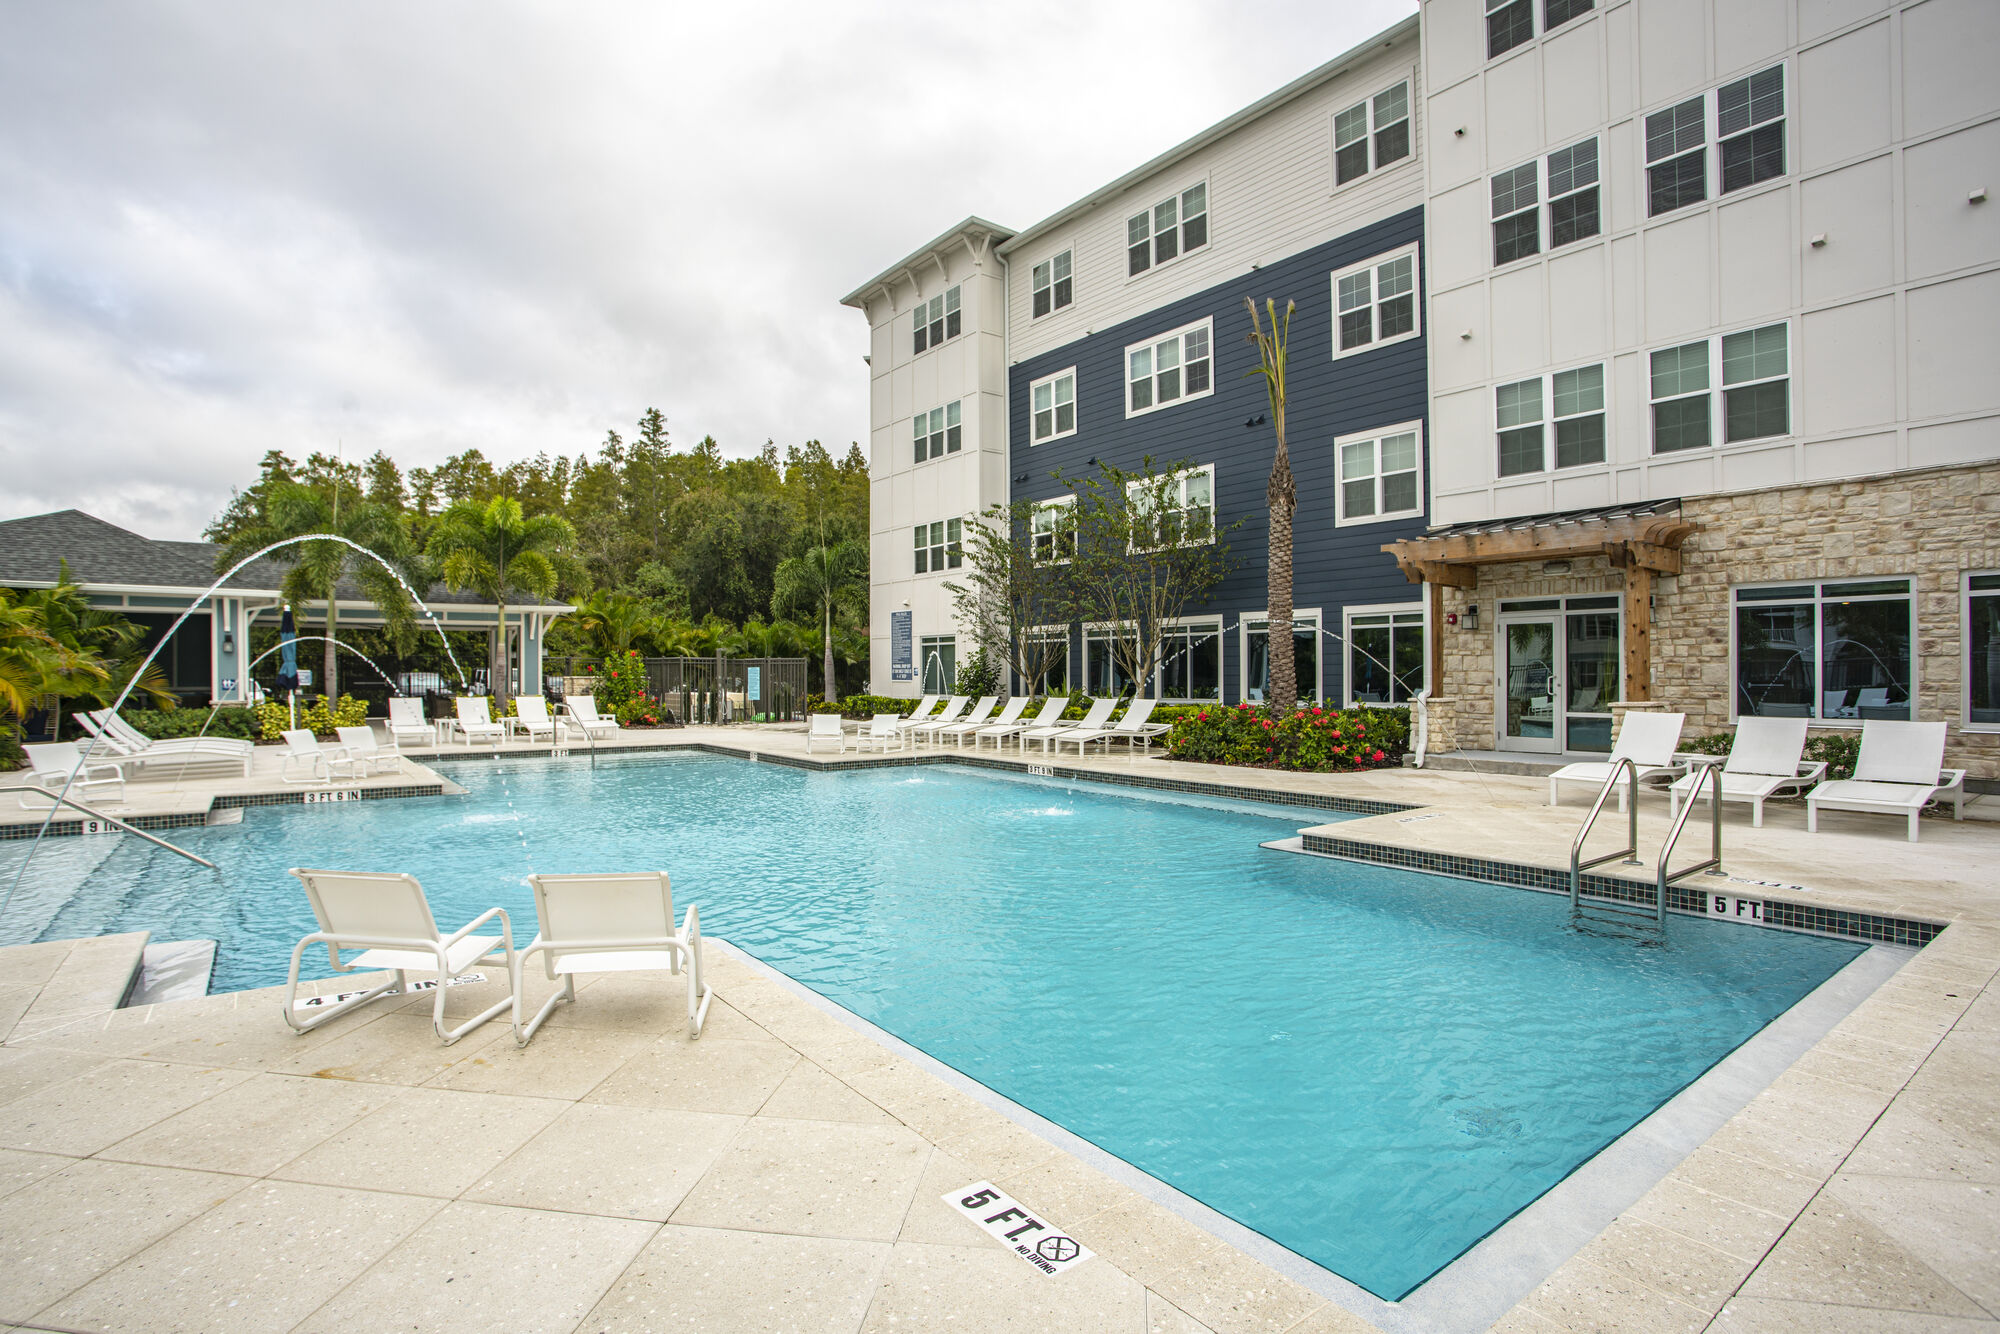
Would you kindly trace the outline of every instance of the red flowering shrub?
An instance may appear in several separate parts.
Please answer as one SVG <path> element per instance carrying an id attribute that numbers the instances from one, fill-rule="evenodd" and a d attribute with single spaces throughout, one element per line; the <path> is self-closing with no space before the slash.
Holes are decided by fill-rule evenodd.
<path id="1" fill-rule="evenodd" d="M 1407 743 L 1409 722 L 1401 709 L 1314 709 L 1285 714 L 1246 703 L 1231 709 L 1181 714 L 1164 742 L 1172 757 L 1197 762 L 1258 766 L 1317 772 L 1345 772 L 1399 764 Z"/>

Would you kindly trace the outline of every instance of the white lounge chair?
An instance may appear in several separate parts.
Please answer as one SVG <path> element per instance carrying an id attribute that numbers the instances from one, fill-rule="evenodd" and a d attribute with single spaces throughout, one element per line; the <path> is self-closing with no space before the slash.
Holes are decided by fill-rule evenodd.
<path id="1" fill-rule="evenodd" d="M 910 712 L 899 719 L 898 726 L 905 734 L 918 724 L 937 720 L 938 714 L 932 710 L 940 704 L 941 696 L 927 694 L 921 697 L 917 704 Z"/>
<path id="2" fill-rule="evenodd" d="M 655 970 L 686 973 L 689 1037 L 699 1038 L 713 993 L 703 978 L 698 906 L 689 904 L 679 929 L 675 927 L 670 879 L 665 873 L 530 875 L 526 881 L 534 890 L 540 932 L 519 956 L 517 979 L 524 975 L 529 958 L 540 953 L 548 979 L 564 983 L 524 1025 L 518 979 L 515 984 L 514 1035 L 524 1047 L 559 1003 L 576 1001 L 574 978 L 579 974 Z"/>
<path id="3" fill-rule="evenodd" d="M 1825 776 L 1826 763 L 1801 761 L 1807 733 L 1807 720 L 1745 716 L 1740 720 L 1726 761 L 1718 776 L 1722 800 L 1751 803 L 1754 827 L 1761 828 L 1765 801 L 1779 795 L 1797 795 Z M 1678 815 L 1679 804 L 1693 793 L 1707 791 L 1699 771 L 1692 771 L 1669 785 L 1670 816 Z"/>
<path id="4" fill-rule="evenodd" d="M 841 714 L 833 713 L 815 713 L 810 715 L 806 748 L 809 755 L 819 745 L 831 743 L 837 752 L 844 753 L 846 746 L 846 736 L 842 726 Z"/>
<path id="5" fill-rule="evenodd" d="M 619 729 L 615 720 L 602 717 L 598 712 L 594 696 L 585 694 L 566 699 L 564 705 L 567 726 L 583 731 L 588 738 L 616 737 Z"/>
<path id="6" fill-rule="evenodd" d="M 406 994 L 409 972 L 430 972 L 436 976 L 433 1028 L 444 1045 L 451 1045 L 472 1029 L 515 1006 L 517 974 L 510 922 L 503 908 L 491 908 L 449 936 L 439 933 L 419 881 L 409 875 L 291 868 L 290 872 L 304 887 L 320 929 L 301 938 L 292 952 L 284 1012 L 286 1022 L 301 1035 L 379 997 Z M 295 1004 L 301 959 L 308 945 L 325 943 L 335 972 L 392 970 L 392 979 L 354 998 L 301 1018 Z M 505 962 L 509 996 L 452 1030 L 444 1022 L 447 984 L 458 972 L 476 962 Z M 472 932 L 497 916 L 500 923 L 500 936 L 474 936 Z M 361 950 L 358 956 L 342 961 L 341 950 Z"/>
<path id="7" fill-rule="evenodd" d="M 27 772 L 7 775 L 10 779 L 19 779 L 54 794 L 62 792 L 66 786 L 73 799 L 88 803 L 100 799 L 123 800 L 125 776 L 121 764 L 86 760 L 76 743 L 26 743 Z M 18 797 L 21 807 L 40 810 L 50 804 L 21 791 Z"/>
<path id="8" fill-rule="evenodd" d="M 975 751 L 981 747 L 985 738 L 991 737 L 995 740 L 996 750 L 1004 749 L 1005 740 L 1011 736 L 1018 737 L 1035 728 L 1059 725 L 1060 714 L 1068 707 L 1068 696 L 1056 695 L 1048 698 L 1036 718 L 1024 720 L 1017 715 L 1013 720 L 1003 720 L 981 728 L 975 733 Z M 1028 701 L 1022 697 L 1023 705 Z"/>
<path id="9" fill-rule="evenodd" d="M 1963 820 L 1966 770 L 1942 768 L 1947 726 L 1944 722 L 1865 720 L 1853 778 L 1820 783 L 1807 794 L 1808 831 L 1816 832 L 1819 810 L 1826 809 L 1906 816 L 1909 842 L 1919 841 L 1919 813 L 1933 800 L 1951 802 L 1955 820 Z"/>
<path id="10" fill-rule="evenodd" d="M 283 758 L 280 778 L 287 783 L 330 783 L 342 776 L 351 781 L 358 781 L 362 776 L 363 763 L 344 746 L 324 747 L 310 729 L 286 730 L 282 735 L 287 748 Z M 305 769 L 305 777 L 295 777 L 301 764 Z"/>
<path id="11" fill-rule="evenodd" d="M 1559 805 L 1558 783 L 1584 784 L 1594 790 L 1601 788 L 1621 759 L 1629 758 L 1634 762 L 1640 783 L 1665 775 L 1679 776 L 1686 766 L 1674 757 L 1686 715 L 1675 713 L 1630 712 L 1625 715 L 1609 759 L 1568 764 L 1549 775 L 1550 805 Z M 1621 783 L 1618 788 L 1620 813 L 1627 809 L 1627 787 Z"/>
<path id="12" fill-rule="evenodd" d="M 891 750 L 901 750 L 905 736 L 900 726 L 901 715 L 884 713 L 874 715 L 870 723 L 856 736 L 857 749 L 879 748 L 885 754 Z"/>
<path id="13" fill-rule="evenodd" d="M 183 738 L 157 741 L 147 738 L 108 710 L 71 715 L 92 740 L 84 747 L 94 762 L 129 763 L 139 770 L 127 777 L 152 777 L 151 769 L 166 770 L 177 776 L 187 776 L 192 770 L 219 771 L 249 777 L 252 765 L 253 743 L 233 738 Z"/>
<path id="14" fill-rule="evenodd" d="M 1072 731 L 1092 731 L 1102 727 L 1117 704 L 1116 698 L 1094 698 L 1084 718 L 1073 723 L 1058 720 L 1046 726 L 1038 726 L 1022 732 L 1019 739 L 1021 748 L 1025 752 L 1029 740 L 1039 741 L 1045 754 L 1050 751 L 1052 741 Z"/>
<path id="15" fill-rule="evenodd" d="M 916 741 L 934 733 L 940 728 L 958 720 L 970 703 L 970 697 L 953 696 L 939 713 L 927 720 L 905 724 L 904 730 L 914 746 Z"/>
<path id="16" fill-rule="evenodd" d="M 497 747 L 505 740 L 506 726 L 491 721 L 489 701 L 485 696 L 475 697 L 461 697 L 455 700 L 456 719 L 455 730 L 463 736 L 468 746 L 488 740 Z"/>
<path id="17" fill-rule="evenodd" d="M 971 712 L 958 722 L 940 723 L 928 732 L 934 744 L 940 744 L 946 736 L 954 737 L 961 748 L 963 736 L 988 723 L 998 702 L 997 697 L 981 697 Z"/>
<path id="18" fill-rule="evenodd" d="M 354 762 L 357 771 L 383 773 L 401 771 L 401 757 L 392 746 L 383 746 L 369 726 L 339 727 L 335 729 L 340 746 Z"/>
<path id="19" fill-rule="evenodd" d="M 552 745 L 556 738 L 556 726 L 549 713 L 546 699 L 539 695 L 522 695 L 515 698 L 515 715 L 504 720 L 510 731 L 525 735 L 531 743 L 538 738 L 546 738 Z"/>
<path id="20" fill-rule="evenodd" d="M 1107 753 L 1111 742 L 1122 739 L 1128 743 L 1128 751 L 1134 742 L 1144 742 L 1149 752 L 1151 738 L 1171 730 L 1170 725 L 1148 722 L 1150 715 L 1157 703 L 1153 698 L 1131 700 L 1125 713 L 1117 723 L 1086 730 L 1078 728 L 1051 738 L 1059 752 L 1064 744 L 1079 744 L 1079 758 L 1084 752 L 1084 747 L 1093 742 L 1102 742 Z"/>
<path id="21" fill-rule="evenodd" d="M 392 745 L 399 748 L 403 744 L 426 746 L 434 744 L 436 736 L 434 725 L 425 717 L 423 699 L 411 697 L 394 697 L 388 700 L 388 734 Z"/>
<path id="22" fill-rule="evenodd" d="M 949 735 L 954 739 L 955 745 L 962 749 L 964 740 L 968 735 L 973 736 L 977 748 L 977 737 L 989 726 L 1007 728 L 1016 723 L 1030 701 L 1028 696 L 1017 696 L 1009 701 L 998 717 L 990 720 L 976 717 L 941 729 L 939 736 Z"/>

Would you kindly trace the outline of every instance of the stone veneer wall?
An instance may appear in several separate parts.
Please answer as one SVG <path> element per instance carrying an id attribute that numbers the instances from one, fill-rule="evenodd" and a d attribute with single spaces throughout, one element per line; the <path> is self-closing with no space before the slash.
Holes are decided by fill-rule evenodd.
<path id="1" fill-rule="evenodd" d="M 1730 727 L 1731 587 L 1739 583 L 1909 576 L 1916 604 L 1917 717 L 1951 722 L 1946 763 L 1982 780 L 2000 779 L 2000 733 L 1963 731 L 1962 573 L 2000 570 L 2000 463 L 1688 499 L 1682 512 L 1697 528 L 1683 547 L 1683 574 L 1655 580 L 1652 699 L 1688 715 L 1688 734 L 1698 735 Z M 1453 738 L 1461 748 L 1494 747 L 1495 633 L 1499 601 L 1622 591 L 1622 574 L 1600 558 L 1577 560 L 1568 574 L 1545 575 L 1540 561 L 1481 567 L 1477 590 L 1443 589 L 1446 614 L 1479 605 L 1480 630 L 1443 626 L 1443 694 L 1451 701 Z"/>

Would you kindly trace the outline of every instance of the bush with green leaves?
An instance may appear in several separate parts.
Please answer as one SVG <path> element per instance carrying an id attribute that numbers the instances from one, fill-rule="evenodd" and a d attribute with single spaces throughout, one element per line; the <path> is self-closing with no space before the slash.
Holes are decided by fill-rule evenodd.
<path id="1" fill-rule="evenodd" d="M 815 713 L 836 713 L 850 718 L 865 719 L 884 713 L 907 716 L 919 701 L 917 699 L 874 695 L 848 695 L 833 705 L 819 699 L 810 704 L 809 711 Z"/>
<path id="2" fill-rule="evenodd" d="M 1245 703 L 1234 707 L 1214 706 L 1199 708 L 1175 721 L 1164 743 L 1173 758 L 1197 762 L 1319 772 L 1348 772 L 1399 765 L 1408 741 L 1409 723 L 1403 709 L 1337 708 L 1314 706 L 1286 713 Z"/>
<path id="3" fill-rule="evenodd" d="M 365 725 L 368 705 L 365 700 L 344 694 L 331 707 L 323 694 L 298 709 L 297 727 L 311 730 L 317 737 L 328 738 L 334 736 L 336 727 Z M 286 703 L 268 700 L 254 707 L 261 740 L 272 742 L 281 740 L 283 732 L 293 727 L 292 713 Z"/>
<path id="4" fill-rule="evenodd" d="M 618 706 L 615 719 L 621 727 L 651 727 L 665 725 L 671 721 L 670 711 L 664 706 L 641 695 L 636 698 L 628 700 Z"/>
<path id="5" fill-rule="evenodd" d="M 125 721 L 148 738 L 160 740 L 205 736 L 247 740 L 255 740 L 259 733 L 258 720 L 253 710 L 246 706 L 224 706 L 212 710 L 185 707 L 171 711 L 144 709 L 127 710 L 122 715 Z"/>
<path id="6" fill-rule="evenodd" d="M 600 670 L 592 692 L 601 713 L 614 717 L 622 706 L 634 700 L 643 700 L 646 696 L 649 679 L 643 657 L 638 651 L 629 649 L 621 654 L 606 658 Z"/>
<path id="7" fill-rule="evenodd" d="M 1000 694 L 1002 690 L 1002 671 L 1000 665 L 982 645 L 956 667 L 954 693 L 976 699 Z"/>

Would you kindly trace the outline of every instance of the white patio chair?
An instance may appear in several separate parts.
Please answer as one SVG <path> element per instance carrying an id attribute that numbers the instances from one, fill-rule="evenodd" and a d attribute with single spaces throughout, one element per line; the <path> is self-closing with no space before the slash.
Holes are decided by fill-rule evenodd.
<path id="1" fill-rule="evenodd" d="M 1778 795 L 1796 795 L 1825 776 L 1826 763 L 1801 759 L 1807 733 L 1807 720 L 1745 716 L 1740 720 L 1728 756 L 1718 776 L 1722 800 L 1751 803 L 1753 812 L 1753 827 L 1761 828 L 1765 801 Z M 1700 790 L 1701 773 L 1694 770 L 1669 785 L 1670 816 L 1677 816 L 1679 804 Z"/>
<path id="2" fill-rule="evenodd" d="M 1102 742 L 1107 753 L 1112 741 L 1125 740 L 1130 750 L 1134 743 L 1143 742 L 1149 752 L 1151 738 L 1171 730 L 1170 724 L 1150 723 L 1149 718 L 1157 703 L 1154 698 L 1132 700 L 1119 722 L 1087 730 L 1075 729 L 1051 738 L 1059 752 L 1064 744 L 1078 744 L 1080 759 L 1084 752 L 1084 747 L 1093 742 Z"/>
<path id="3" fill-rule="evenodd" d="M 125 776 L 121 764 L 86 760 L 76 744 L 67 742 L 26 744 L 27 772 L 7 775 L 10 779 L 20 779 L 52 794 L 61 793 L 67 785 L 71 797 L 86 803 L 102 799 L 123 800 Z M 47 808 L 28 791 L 17 795 L 22 808 L 42 810 Z"/>
<path id="4" fill-rule="evenodd" d="M 567 698 L 563 704 L 569 726 L 582 731 L 591 738 L 616 737 L 619 729 L 615 720 L 602 717 L 598 712 L 594 696 L 586 694 Z"/>
<path id="5" fill-rule="evenodd" d="M 977 737 L 989 726 L 1006 728 L 1016 723 L 1030 701 L 1028 696 L 1016 696 L 1008 702 L 997 718 L 990 719 L 972 718 L 963 722 L 949 725 L 941 730 L 940 736 L 951 736 L 958 748 L 962 749 L 964 740 L 968 735 L 973 737 L 977 749 Z"/>
<path id="6" fill-rule="evenodd" d="M 317 783 L 328 784 L 343 776 L 350 781 L 358 781 L 362 776 L 363 762 L 343 746 L 325 747 L 310 729 L 286 730 L 282 735 L 287 748 L 283 757 L 281 779 L 288 783 Z M 305 777 L 295 776 L 302 765 L 305 769 Z"/>
<path id="7" fill-rule="evenodd" d="M 956 722 L 938 724 L 927 732 L 934 744 L 939 744 L 948 736 L 954 737 L 962 749 L 962 736 L 986 724 L 991 718 L 998 701 L 997 697 L 981 697 L 971 712 Z"/>
<path id="8" fill-rule="evenodd" d="M 981 728 L 974 734 L 975 751 L 981 747 L 985 738 L 992 737 L 995 741 L 997 751 L 1003 749 L 1007 737 L 1019 737 L 1033 728 L 1056 725 L 1068 704 L 1068 696 L 1056 695 L 1048 698 L 1035 718 L 1025 720 L 1018 716 L 1011 720 L 1005 719 Z M 1027 701 L 1026 697 L 1021 697 L 1024 705 Z"/>
<path id="9" fill-rule="evenodd" d="M 436 735 L 434 726 L 424 715 L 424 700 L 414 697 L 394 697 L 388 700 L 388 733 L 391 745 L 398 748 L 403 744 L 426 746 L 434 744 Z"/>
<path id="10" fill-rule="evenodd" d="M 1094 698 L 1084 718 L 1073 723 L 1058 720 L 1046 726 L 1038 726 L 1022 732 L 1019 739 L 1021 748 L 1025 753 L 1029 740 L 1039 741 L 1045 754 L 1050 751 L 1052 741 L 1074 731 L 1093 731 L 1103 726 L 1117 703 L 1116 698 Z"/>
<path id="11" fill-rule="evenodd" d="M 1820 809 L 1906 816 L 1908 841 L 1919 841 L 1919 813 L 1933 800 L 1952 803 L 1955 820 L 1963 820 L 1966 770 L 1942 768 L 1947 728 L 1944 722 L 1864 720 L 1861 744 L 1852 779 L 1822 782 L 1807 794 L 1808 831 L 1815 832 Z"/>
<path id="12" fill-rule="evenodd" d="M 392 773 L 401 770 L 401 757 L 392 746 L 385 746 L 378 740 L 370 726 L 336 727 L 335 732 L 341 747 L 352 759 L 358 772 Z"/>
<path id="13" fill-rule="evenodd" d="M 837 752 L 844 753 L 846 746 L 846 736 L 842 726 L 842 717 L 836 713 L 815 713 L 810 715 L 806 747 L 808 755 L 819 745 L 831 742 Z"/>
<path id="14" fill-rule="evenodd" d="M 90 714 L 110 735 L 135 748 L 163 753 L 185 750 L 236 756 L 246 755 L 255 748 L 253 742 L 237 738 L 210 736 L 156 740 L 147 736 L 113 710 L 105 709 Z"/>
<path id="15" fill-rule="evenodd" d="M 539 932 L 516 962 L 514 1032 L 517 1043 L 525 1046 L 559 1003 L 576 1001 L 574 979 L 579 974 L 658 970 L 686 974 L 689 1037 L 699 1039 L 713 992 L 703 979 L 698 906 L 690 904 L 677 930 L 669 876 L 664 871 L 639 873 L 529 875 L 526 879 L 535 895 Z M 541 953 L 547 978 L 564 983 L 524 1025 L 519 995 L 529 958 Z"/>
<path id="16" fill-rule="evenodd" d="M 515 1005 L 517 977 L 509 916 L 499 906 L 488 910 L 448 936 L 439 933 L 420 883 L 408 874 L 351 872 L 290 868 L 304 888 L 320 929 L 303 937 L 292 951 L 284 1010 L 286 1022 L 300 1035 L 377 998 L 407 993 L 409 972 L 431 972 L 436 979 L 432 1026 L 445 1046 Z M 294 1004 L 302 955 L 309 945 L 325 943 L 335 972 L 392 970 L 393 978 L 361 995 L 301 1019 Z M 452 1030 L 444 1024 L 447 982 L 474 962 L 505 962 L 509 996 Z M 473 932 L 497 916 L 500 923 L 500 936 L 474 936 Z M 342 961 L 341 950 L 360 950 L 358 956 Z"/>
<path id="17" fill-rule="evenodd" d="M 904 730 L 911 740 L 913 747 L 916 741 L 934 733 L 939 728 L 958 720 L 970 703 L 970 697 L 953 696 L 939 713 L 930 719 L 913 723 L 906 723 Z"/>
<path id="18" fill-rule="evenodd" d="M 150 769 L 170 770 L 177 776 L 187 776 L 192 770 L 219 771 L 247 777 L 251 774 L 253 743 L 232 738 L 185 738 L 157 741 L 146 738 L 107 710 L 90 713 L 76 713 L 71 716 L 92 740 L 83 748 L 94 762 L 132 764 L 139 772 L 126 774 L 130 778 L 151 777 Z"/>
<path id="19" fill-rule="evenodd" d="M 938 715 L 933 709 L 940 704 L 941 696 L 926 694 L 920 698 L 917 704 L 909 713 L 898 720 L 898 728 L 907 734 L 915 726 L 926 722 L 935 721 Z"/>
<path id="20" fill-rule="evenodd" d="M 1680 776 L 1686 765 L 1674 757 L 1686 715 L 1678 713 L 1627 712 L 1608 760 L 1571 763 L 1550 774 L 1550 805 L 1559 805 L 1558 783 L 1584 784 L 1594 790 L 1601 788 L 1621 759 L 1629 758 L 1634 762 L 1640 783 L 1665 775 Z M 1620 813 L 1627 809 L 1627 787 L 1621 783 L 1618 788 Z"/>
<path id="21" fill-rule="evenodd" d="M 497 747 L 505 740 L 506 727 L 491 720 L 489 701 L 485 696 L 475 697 L 461 697 L 455 700 L 456 720 L 454 729 L 464 737 L 467 746 L 488 740 Z"/>
<path id="22" fill-rule="evenodd" d="M 899 750 L 903 747 L 904 734 L 899 725 L 902 720 L 898 714 L 883 713 L 874 715 L 871 721 L 856 737 L 858 751 L 876 747 L 885 754 L 891 750 Z"/>
<path id="23" fill-rule="evenodd" d="M 549 713 L 546 699 L 539 695 L 522 695 L 515 698 L 516 715 L 506 720 L 510 729 L 525 735 L 531 743 L 538 738 L 546 738 L 552 745 L 556 738 L 556 726 Z"/>

